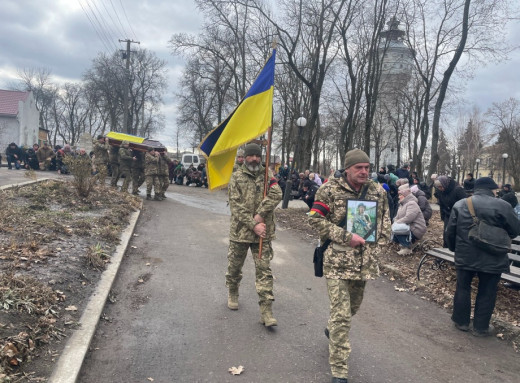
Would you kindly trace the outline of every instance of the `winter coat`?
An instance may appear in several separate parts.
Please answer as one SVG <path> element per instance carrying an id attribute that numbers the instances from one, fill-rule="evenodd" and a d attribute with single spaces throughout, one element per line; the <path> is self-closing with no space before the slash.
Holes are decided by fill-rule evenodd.
<path id="1" fill-rule="evenodd" d="M 438 201 L 440 209 L 441 220 L 445 222 L 449 219 L 450 214 L 452 208 L 456 202 L 467 197 L 466 193 L 463 188 L 458 185 L 452 178 L 450 180 L 448 187 L 443 191 L 438 191 L 436 194 Z"/>
<path id="2" fill-rule="evenodd" d="M 39 162 L 43 162 L 50 158 L 54 158 L 56 155 L 53 150 L 49 147 L 42 146 L 42 147 L 37 150 L 36 155 L 38 159 Z"/>
<path id="3" fill-rule="evenodd" d="M 258 223 L 253 219 L 256 214 L 260 215 L 264 220 L 266 227 L 266 235 L 263 241 L 271 241 L 275 236 L 274 210 L 282 198 L 282 192 L 275 178 L 271 178 L 269 182 L 267 196 L 263 197 L 265 170 L 261 165 L 259 172 L 251 172 L 245 165 L 241 165 L 232 175 L 228 187 L 229 206 L 231 211 L 230 238 L 231 241 L 247 243 L 259 243 L 260 237 L 254 233 L 254 228 Z"/>
<path id="4" fill-rule="evenodd" d="M 409 225 L 411 230 L 413 234 L 417 239 L 421 239 L 426 232 L 426 225 L 424 217 L 420 208 L 417 202 L 417 198 L 411 193 L 399 201 L 399 206 L 398 210 L 394 219 L 394 223 L 405 223 Z"/>
<path id="5" fill-rule="evenodd" d="M 447 224 L 445 234 L 446 241 L 450 250 L 455 252 L 455 266 L 460 269 L 497 274 L 509 272 L 509 260 L 507 254 L 499 255 L 491 255 L 484 250 L 476 246 L 468 237 L 469 228 L 473 225 L 473 220 L 468 208 L 467 198 L 459 201 L 454 205 Z M 495 198 L 491 190 L 483 189 L 476 189 L 472 200 L 476 216 L 480 219 L 491 225 L 503 228 L 512 239 L 520 234 L 520 222 L 510 204 L 500 199 Z"/>
<path id="6" fill-rule="evenodd" d="M 361 190 L 357 192 L 348 184 L 344 176 L 340 178 L 332 178 L 327 183 L 320 187 L 315 197 L 315 202 L 309 214 L 309 224 L 319 231 L 322 244 L 325 240 L 330 239 L 331 243 L 324 254 L 324 276 L 329 279 L 360 280 L 365 280 L 379 275 L 379 271 L 377 259 L 380 252 L 384 250 L 390 238 L 391 230 L 386 193 L 382 186 L 372 181 L 368 181 L 369 187 L 364 200 L 378 201 L 377 212 L 377 243 L 365 243 L 365 245 L 354 248 L 350 247 L 350 243 L 353 234 L 340 225 L 346 214 L 346 200 L 351 199 L 360 199 Z"/>
<path id="7" fill-rule="evenodd" d="M 404 168 L 400 168 L 395 171 L 395 175 L 400 179 L 409 179 L 410 177 L 410 175 L 409 170 L 408 170 Z"/>
<path id="8" fill-rule="evenodd" d="M 416 191 L 418 192 L 413 193 L 416 198 L 417 198 L 418 202 L 417 202 L 419 206 L 424 218 L 427 224 L 432 215 L 432 210 L 425 193 L 421 190 Z"/>
<path id="9" fill-rule="evenodd" d="M 18 146 L 16 144 L 14 148 L 11 148 L 11 143 L 6 149 L 5 154 L 6 152 L 6 156 L 18 155 L 17 161 L 23 161 L 24 159 L 24 155 L 23 150 Z"/>
<path id="10" fill-rule="evenodd" d="M 463 187 L 467 194 L 468 193 L 473 193 L 474 189 L 475 179 L 473 178 L 469 179 L 464 180 L 463 185 Z"/>

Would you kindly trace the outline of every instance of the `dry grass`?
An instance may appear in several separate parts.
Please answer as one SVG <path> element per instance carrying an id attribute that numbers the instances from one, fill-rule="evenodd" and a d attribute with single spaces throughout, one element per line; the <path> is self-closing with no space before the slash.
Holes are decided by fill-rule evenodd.
<path id="1" fill-rule="evenodd" d="M 118 241 L 121 231 L 127 225 L 130 214 L 140 206 L 140 199 L 103 186 L 93 186 L 88 197 L 79 196 L 71 182 L 53 180 L 0 191 L 0 382 L 43 381 L 44 377 L 39 376 L 37 367 L 38 355 L 53 353 L 58 346 L 55 341 L 63 338 L 72 324 L 77 323 L 82 309 L 82 303 L 88 299 L 96 285 L 98 279 Z M 31 372 L 25 371 L 24 366 L 31 359 Z M 66 311 L 77 306 L 77 311 Z"/>

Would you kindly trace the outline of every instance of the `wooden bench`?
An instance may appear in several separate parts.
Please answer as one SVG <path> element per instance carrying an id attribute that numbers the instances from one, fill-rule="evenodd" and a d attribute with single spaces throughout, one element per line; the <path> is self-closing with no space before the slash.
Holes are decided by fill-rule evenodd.
<path id="1" fill-rule="evenodd" d="M 432 261 L 431 266 L 432 270 L 446 270 L 449 264 L 454 264 L 454 253 L 446 248 L 434 248 L 427 251 L 421 259 L 417 271 L 417 279 L 420 280 L 420 270 L 424 263 Z M 509 273 L 502 273 L 501 278 L 502 279 L 516 285 L 520 285 L 520 267 L 515 265 L 520 265 L 520 255 L 513 253 L 507 253 L 511 264 Z"/>

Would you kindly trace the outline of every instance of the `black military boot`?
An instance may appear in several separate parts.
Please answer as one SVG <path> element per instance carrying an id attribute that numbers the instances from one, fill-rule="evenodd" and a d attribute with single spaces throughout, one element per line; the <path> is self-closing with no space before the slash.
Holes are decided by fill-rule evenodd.
<path id="1" fill-rule="evenodd" d="M 331 382 L 334 383 L 348 383 L 348 380 L 345 378 L 341 378 L 333 377 Z"/>

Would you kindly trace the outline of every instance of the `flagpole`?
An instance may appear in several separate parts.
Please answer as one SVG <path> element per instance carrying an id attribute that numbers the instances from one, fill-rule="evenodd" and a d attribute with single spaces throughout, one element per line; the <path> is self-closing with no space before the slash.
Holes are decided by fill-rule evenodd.
<path id="1" fill-rule="evenodd" d="M 266 151 L 266 162 L 264 178 L 264 184 L 263 197 L 264 199 L 267 195 L 269 184 L 269 167 L 271 150 L 272 132 L 272 127 L 271 125 L 268 129 L 268 137 Z M 263 238 L 261 236 L 259 243 L 259 249 L 258 258 L 261 259 L 262 257 Z"/>

